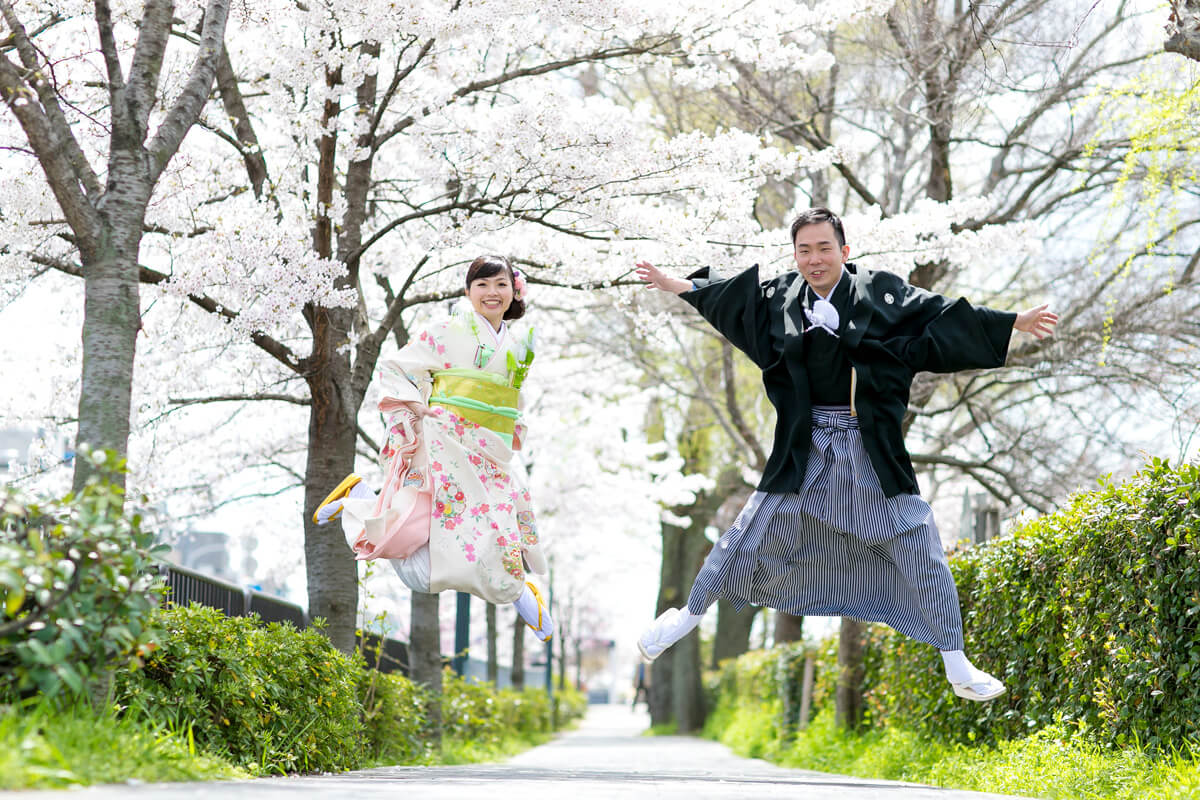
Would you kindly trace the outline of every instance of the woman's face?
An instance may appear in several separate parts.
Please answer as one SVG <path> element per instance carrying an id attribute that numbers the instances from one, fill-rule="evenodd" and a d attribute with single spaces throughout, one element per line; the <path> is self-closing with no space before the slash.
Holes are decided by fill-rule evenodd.
<path id="1" fill-rule="evenodd" d="M 484 317 L 498 330 L 504 315 L 513 301 L 513 285 L 507 270 L 502 271 L 490 277 L 474 279 L 466 290 L 466 294 L 475 310 Z"/>

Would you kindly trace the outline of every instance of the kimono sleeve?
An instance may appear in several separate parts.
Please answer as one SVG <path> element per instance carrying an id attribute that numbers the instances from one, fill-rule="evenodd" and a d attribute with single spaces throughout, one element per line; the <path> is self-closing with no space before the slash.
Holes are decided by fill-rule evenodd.
<path id="1" fill-rule="evenodd" d="M 384 361 L 379 367 L 386 401 L 388 397 L 410 402 L 414 388 L 419 395 L 421 402 L 426 402 L 432 391 L 432 374 L 445 367 L 445 345 L 438 341 L 439 327 L 423 330 L 400 350 L 394 358 Z M 437 350 L 440 345 L 443 351 Z"/>
<path id="2" fill-rule="evenodd" d="M 983 307 L 974 307 L 964 298 L 946 303 L 934 317 L 924 325 L 923 329 L 911 336 L 899 337 L 885 344 L 914 371 L 926 371 L 944 373 L 962 370 L 996 368 L 1004 365 L 1016 314 Z"/>
<path id="3" fill-rule="evenodd" d="M 688 276 L 695 288 L 678 296 L 697 309 L 704 318 L 733 345 L 745 353 L 759 368 L 767 368 L 773 353 L 769 336 L 770 325 L 765 290 L 759 281 L 757 264 L 732 278 L 726 279 L 706 267 Z"/>

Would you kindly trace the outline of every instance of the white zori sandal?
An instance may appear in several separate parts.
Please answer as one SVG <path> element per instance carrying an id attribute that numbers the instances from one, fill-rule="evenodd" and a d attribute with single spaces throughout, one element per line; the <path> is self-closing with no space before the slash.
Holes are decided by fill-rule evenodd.
<path id="1" fill-rule="evenodd" d="M 985 672 L 974 670 L 975 673 L 969 681 L 963 682 L 951 682 L 955 695 L 962 698 L 979 702 L 989 701 L 1003 694 L 1006 690 L 1005 686 L 996 678 Z"/>

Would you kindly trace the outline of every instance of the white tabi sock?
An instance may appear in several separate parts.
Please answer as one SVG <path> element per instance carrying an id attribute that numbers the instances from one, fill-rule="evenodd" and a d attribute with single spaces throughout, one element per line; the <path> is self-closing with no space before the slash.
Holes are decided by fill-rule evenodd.
<path id="1" fill-rule="evenodd" d="M 548 609 L 539 602 L 539 597 L 532 589 L 528 581 L 521 595 L 513 605 L 520 616 L 533 631 L 540 641 L 546 642 L 554 635 L 554 623 Z"/>
<path id="2" fill-rule="evenodd" d="M 705 614 L 692 614 L 687 607 L 666 610 L 644 631 L 638 642 L 639 649 L 645 661 L 651 661 L 698 626 Z"/>
<path id="3" fill-rule="evenodd" d="M 325 525 L 337 516 L 342 509 L 342 499 L 347 498 L 372 500 L 376 498 L 376 493 L 367 486 L 361 479 L 350 488 L 345 497 L 322 505 L 316 512 L 316 524 Z"/>
<path id="4" fill-rule="evenodd" d="M 950 651 L 941 651 L 947 679 L 952 683 L 966 683 L 973 680 L 978 673 L 978 671 L 965 655 L 964 650 L 954 650 Z"/>

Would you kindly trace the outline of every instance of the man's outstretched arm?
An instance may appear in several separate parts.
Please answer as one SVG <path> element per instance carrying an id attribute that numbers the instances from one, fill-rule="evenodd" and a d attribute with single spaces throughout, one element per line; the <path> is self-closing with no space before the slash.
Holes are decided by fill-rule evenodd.
<path id="1" fill-rule="evenodd" d="M 692 274 L 693 280 L 668 276 L 649 262 L 637 262 L 636 275 L 651 288 L 676 294 L 699 311 L 712 326 L 733 345 L 746 354 L 760 367 L 765 367 L 772 354 L 769 331 L 770 323 L 756 266 L 728 279 L 718 276 L 706 269 Z"/>
<path id="2" fill-rule="evenodd" d="M 649 262 L 637 262 L 635 273 L 638 278 L 646 283 L 648 288 L 652 288 L 678 295 L 692 289 L 692 282 L 686 279 L 668 276 Z"/>
<path id="3" fill-rule="evenodd" d="M 1019 313 L 1013 325 L 1013 329 L 1034 335 L 1037 339 L 1041 339 L 1052 334 L 1059 320 L 1058 315 L 1048 310 L 1048 304 L 1043 304 Z"/>

